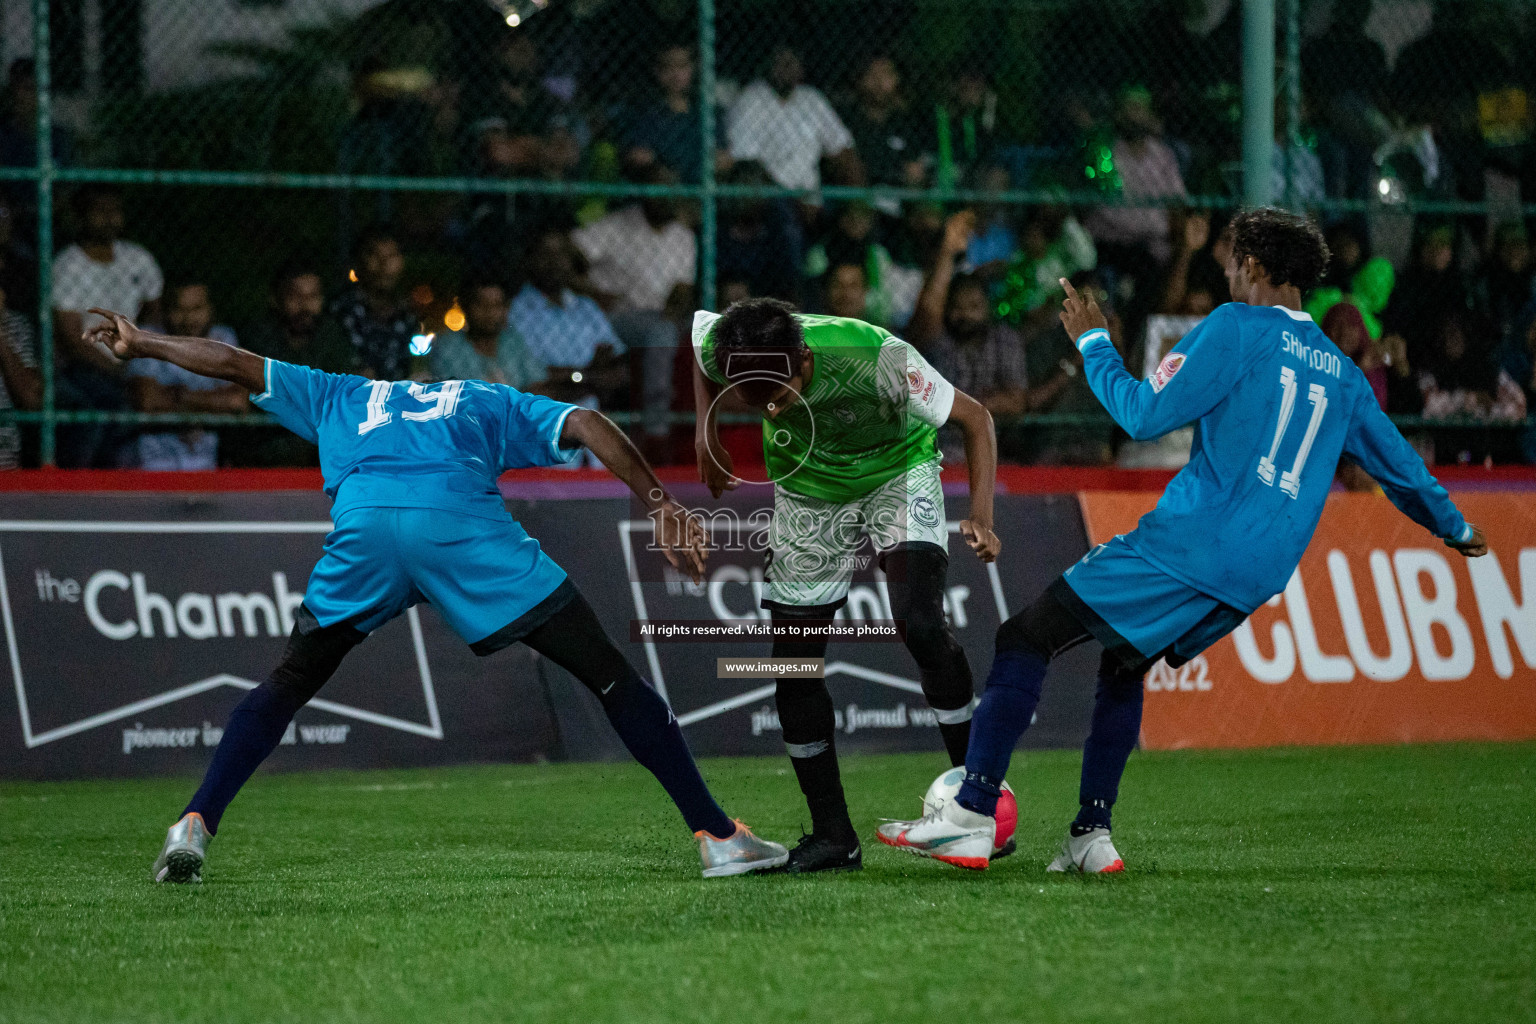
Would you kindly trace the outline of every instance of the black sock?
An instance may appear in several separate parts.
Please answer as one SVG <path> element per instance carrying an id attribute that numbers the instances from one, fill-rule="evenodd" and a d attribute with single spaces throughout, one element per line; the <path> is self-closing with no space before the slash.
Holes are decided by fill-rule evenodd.
<path id="1" fill-rule="evenodd" d="M 971 720 L 968 718 L 962 722 L 951 724 L 940 723 L 938 727 L 953 767 L 964 766 L 970 738 Z"/>
<path id="2" fill-rule="evenodd" d="M 844 796 L 835 746 L 835 715 L 830 695 L 823 679 L 779 679 L 775 698 L 787 751 L 811 813 L 813 833 L 841 839 L 855 836 Z M 776 644 L 775 655 L 781 655 Z"/>
<path id="3" fill-rule="evenodd" d="M 840 779 L 840 773 L 835 747 L 829 745 L 824 749 L 810 756 L 798 756 L 791 749 L 791 761 L 811 815 L 813 833 L 837 840 L 849 840 L 857 838 L 852 825 Z"/>

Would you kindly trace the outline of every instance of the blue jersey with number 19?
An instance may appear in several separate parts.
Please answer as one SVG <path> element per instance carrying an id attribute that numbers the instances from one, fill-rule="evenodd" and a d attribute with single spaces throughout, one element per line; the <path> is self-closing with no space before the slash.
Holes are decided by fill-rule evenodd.
<path id="1" fill-rule="evenodd" d="M 510 519 L 495 481 L 505 469 L 571 462 L 580 449 L 561 449 L 559 441 L 565 419 L 577 407 L 500 385 L 476 381 L 451 381 L 426 385 L 405 381 L 375 381 L 352 375 L 338 375 L 267 358 L 265 365 L 265 391 L 251 400 L 293 432 L 319 446 L 325 491 L 333 500 L 332 518 L 359 507 L 435 508 L 500 520 Z"/>
<path id="2" fill-rule="evenodd" d="M 1230 303 L 1219 307 L 1176 346 L 1146 382 L 1131 377 L 1104 330 L 1086 332 L 1080 339 L 1088 382 L 1115 420 L 1136 440 L 1151 439 L 1190 423 L 1196 424 L 1191 460 L 1126 540 L 1142 558 L 1186 585 L 1249 612 L 1283 589 L 1315 531 L 1341 455 L 1347 455 L 1378 481 L 1397 508 L 1441 538 L 1464 538 L 1470 530 L 1444 490 L 1380 409 L 1364 375 L 1305 314 L 1284 308 Z"/>

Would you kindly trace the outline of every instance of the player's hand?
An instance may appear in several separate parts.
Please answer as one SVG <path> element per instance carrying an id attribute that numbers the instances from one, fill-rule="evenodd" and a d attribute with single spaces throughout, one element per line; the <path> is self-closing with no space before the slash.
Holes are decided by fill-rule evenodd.
<path id="1" fill-rule="evenodd" d="M 1185 252 L 1194 253 L 1204 248 L 1210 238 L 1210 220 L 1209 215 L 1202 213 L 1190 213 L 1185 220 L 1183 235 L 1183 244 Z"/>
<path id="2" fill-rule="evenodd" d="M 1084 298 L 1066 278 L 1061 278 L 1060 283 L 1066 295 L 1060 317 L 1069 337 L 1075 343 L 1084 334 L 1092 330 L 1108 328 L 1108 322 L 1098 306 L 1097 301 L 1091 289 Z"/>
<path id="3" fill-rule="evenodd" d="M 975 212 L 967 209 L 954 213 L 947 219 L 944 227 L 943 246 L 945 252 L 953 257 L 966 252 L 976 227 L 976 217 Z"/>
<path id="4" fill-rule="evenodd" d="M 740 480 L 734 476 L 732 459 L 723 446 L 717 443 L 700 442 L 696 446 L 697 465 L 701 481 L 707 486 L 713 496 L 718 499 L 724 492 L 737 489 L 740 485 Z"/>
<path id="5" fill-rule="evenodd" d="M 1488 553 L 1488 543 L 1482 530 L 1474 525 L 1471 537 L 1465 542 L 1450 540 L 1445 541 L 1446 545 L 1466 557 L 1479 557 Z"/>
<path id="6" fill-rule="evenodd" d="M 967 544 L 982 562 L 989 563 L 994 562 L 1000 552 L 1001 542 L 990 526 L 970 520 L 962 520 L 959 525 L 960 531 Z"/>
<path id="7" fill-rule="evenodd" d="M 126 316 L 109 310 L 93 307 L 87 311 L 102 318 L 101 322 L 84 332 L 82 340 L 101 346 L 119 359 L 131 359 L 137 354 L 137 345 L 141 337 L 141 332 Z"/>
<path id="8" fill-rule="evenodd" d="M 673 568 L 688 575 L 696 583 L 703 583 L 708 546 L 708 536 L 700 519 L 669 498 L 650 513 L 656 529 L 656 542 L 666 559 Z"/>

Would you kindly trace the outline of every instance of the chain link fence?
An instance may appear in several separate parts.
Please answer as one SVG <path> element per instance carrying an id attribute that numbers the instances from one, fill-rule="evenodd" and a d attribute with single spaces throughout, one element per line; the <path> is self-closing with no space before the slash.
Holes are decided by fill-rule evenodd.
<path id="1" fill-rule="evenodd" d="M 921 347 L 944 373 L 994 409 L 1006 458 L 1039 463 L 1177 465 L 1188 439 L 1133 446 L 1114 430 L 1084 382 L 1054 317 L 1059 276 L 1097 288 L 1133 373 L 1144 374 L 1194 321 L 1225 298 L 1221 225 L 1234 209 L 1260 195 L 1313 214 L 1326 226 L 1336 261 L 1308 307 L 1377 383 L 1382 401 L 1438 460 L 1530 461 L 1536 335 L 1528 229 L 1536 187 L 1532 142 L 1536 6 L 1522 0 L 1279 0 L 1272 54 L 1245 45 L 1244 22 L 1270 5 L 1229 0 L 975 0 L 383 0 L 12 0 L 2 6 L 8 78 L 0 137 L 6 405 L 0 457 L 9 462 L 161 468 L 305 463 L 314 456 L 224 388 L 157 363 L 119 367 L 76 340 L 93 304 L 329 370 L 417 380 L 483 377 L 601 408 L 623 421 L 660 461 L 691 461 L 690 314 L 757 294 L 881 324 Z M 1245 107 L 1244 69 L 1275 86 Z"/>

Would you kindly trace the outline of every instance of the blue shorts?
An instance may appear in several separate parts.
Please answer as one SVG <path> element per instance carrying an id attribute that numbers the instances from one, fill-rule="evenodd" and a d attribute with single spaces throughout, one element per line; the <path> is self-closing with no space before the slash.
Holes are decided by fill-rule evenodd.
<path id="1" fill-rule="evenodd" d="M 1051 590 L 1101 644 L 1128 664 L 1143 664 L 1164 656 L 1174 668 L 1190 660 L 1243 623 L 1248 614 L 1190 587 L 1157 568 L 1133 550 L 1122 535 L 1094 548 L 1064 574 Z"/>
<path id="2" fill-rule="evenodd" d="M 566 574 L 515 521 L 489 519 L 429 508 L 362 507 L 343 512 L 326 540 L 323 556 L 311 574 L 303 603 L 322 627 L 345 621 L 366 634 L 423 600 L 431 604 L 478 655 L 490 654 L 514 643 L 563 607 L 576 593 Z"/>

